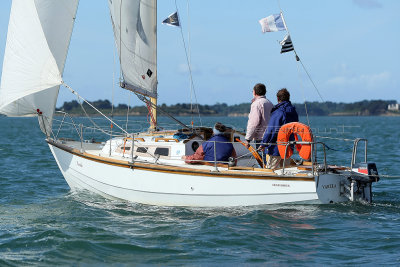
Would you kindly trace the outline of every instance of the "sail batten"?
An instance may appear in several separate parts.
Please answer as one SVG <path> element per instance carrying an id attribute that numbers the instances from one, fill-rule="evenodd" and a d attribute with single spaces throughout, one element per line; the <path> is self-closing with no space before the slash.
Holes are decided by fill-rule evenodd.
<path id="1" fill-rule="evenodd" d="M 0 113 L 10 116 L 26 116 L 35 115 L 38 108 L 50 123 L 51 122 L 58 95 L 59 86 L 62 82 L 62 76 L 78 4 L 78 0 L 35 0 L 31 1 L 13 0 L 11 9 L 1 82 L 0 91 Z"/>
<path id="2" fill-rule="evenodd" d="M 156 23 L 156 0 L 134 0 L 130 1 L 114 0 L 109 0 L 109 6 L 115 41 L 118 52 L 123 80 L 120 87 L 151 97 L 157 97 L 157 66 Z"/>

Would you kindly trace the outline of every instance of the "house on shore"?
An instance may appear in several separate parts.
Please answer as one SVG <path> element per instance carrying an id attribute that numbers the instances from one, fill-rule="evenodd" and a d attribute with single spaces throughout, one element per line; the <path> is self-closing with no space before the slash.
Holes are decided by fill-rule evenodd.
<path id="1" fill-rule="evenodd" d="M 398 111 L 400 110 L 399 103 L 395 103 L 397 104 L 389 104 L 388 107 L 388 111 Z"/>

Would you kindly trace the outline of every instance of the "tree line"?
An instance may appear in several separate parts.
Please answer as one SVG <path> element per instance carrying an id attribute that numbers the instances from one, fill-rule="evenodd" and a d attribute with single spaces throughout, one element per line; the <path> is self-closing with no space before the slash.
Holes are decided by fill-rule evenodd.
<path id="1" fill-rule="evenodd" d="M 387 108 L 389 104 L 395 104 L 397 100 L 364 100 L 359 102 L 349 103 L 321 102 L 315 102 L 295 103 L 296 110 L 301 116 L 306 115 L 306 110 L 309 115 L 317 116 L 340 115 L 360 115 L 364 116 L 373 115 L 380 115 L 388 113 Z M 187 116 L 193 114 L 197 114 L 197 108 L 200 112 L 203 116 L 244 116 L 248 114 L 250 110 L 250 103 L 246 103 L 231 105 L 224 103 L 217 103 L 213 105 L 198 105 L 187 103 L 179 103 L 171 105 L 161 104 L 160 108 L 173 115 L 182 116 Z M 103 112 L 110 113 L 112 109 L 115 115 L 122 115 L 127 113 L 128 105 L 124 104 L 113 105 L 109 100 L 97 100 L 90 103 Z M 75 115 L 83 113 L 81 106 L 76 100 L 66 102 L 56 110 L 61 110 Z M 143 116 L 148 114 L 147 106 L 137 106 L 129 107 L 129 114 L 134 115 Z M 87 103 L 81 104 L 88 114 L 97 114 Z"/>

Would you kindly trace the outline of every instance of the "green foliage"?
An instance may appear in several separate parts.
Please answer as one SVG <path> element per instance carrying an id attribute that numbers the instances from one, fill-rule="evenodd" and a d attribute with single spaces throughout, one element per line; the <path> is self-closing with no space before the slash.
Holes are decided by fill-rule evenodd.
<path id="1" fill-rule="evenodd" d="M 301 104 L 295 104 L 297 110 L 300 115 L 306 115 L 305 106 L 307 106 L 307 110 L 309 115 L 319 116 L 334 115 L 377 115 L 384 114 L 387 110 L 388 105 L 396 103 L 396 100 L 365 100 L 357 102 L 351 103 L 346 103 L 322 102 L 308 102 Z"/>
<path id="2" fill-rule="evenodd" d="M 306 116 L 306 106 L 308 115 L 315 116 L 340 115 L 378 115 L 386 113 L 388 104 L 395 104 L 396 100 L 366 100 L 358 102 L 348 103 L 320 102 L 310 102 L 294 104 L 300 116 Z M 250 103 L 246 103 L 231 105 L 224 103 L 217 103 L 213 105 L 200 105 L 185 103 L 179 103 L 172 105 L 167 105 L 164 103 L 159 106 L 171 115 L 189 116 L 193 114 L 197 114 L 197 107 L 203 116 L 246 116 L 250 110 Z M 71 114 L 83 114 L 80 105 L 76 100 L 70 102 L 66 102 L 57 110 L 63 110 Z M 109 100 L 98 100 L 90 103 L 103 112 L 107 113 L 111 112 L 112 105 Z M 129 108 L 130 114 L 143 116 L 148 114 L 147 106 L 133 106 Z M 114 107 L 114 115 L 125 115 L 129 106 L 125 104 L 120 104 Z M 83 106 L 88 114 L 96 114 L 96 112 L 84 102 Z"/>
<path id="3" fill-rule="evenodd" d="M 70 102 L 64 102 L 63 106 L 60 108 L 67 112 L 69 112 L 75 108 L 78 108 L 79 106 L 78 102 L 75 100 L 74 100 Z"/>

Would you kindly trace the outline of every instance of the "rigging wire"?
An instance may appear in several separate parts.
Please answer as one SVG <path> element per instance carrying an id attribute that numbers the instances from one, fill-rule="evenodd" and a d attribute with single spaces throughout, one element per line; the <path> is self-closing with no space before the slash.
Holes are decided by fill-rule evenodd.
<path id="1" fill-rule="evenodd" d="M 142 95 L 138 93 L 135 93 L 139 100 L 140 100 L 146 104 L 146 106 L 148 102 L 152 107 L 157 109 L 161 111 L 165 114 L 170 118 L 175 121 L 182 126 L 187 129 L 190 129 L 190 127 L 189 127 L 177 119 L 161 108 L 150 101 L 145 97 Z"/>
<path id="2" fill-rule="evenodd" d="M 179 26 L 180 30 L 183 44 L 184 46 L 185 54 L 188 66 L 189 72 L 190 81 L 191 87 L 191 93 L 192 91 L 195 98 L 196 104 L 196 106 L 200 123 L 201 126 L 203 126 L 200 114 L 199 106 L 196 93 L 194 86 L 193 78 L 192 73 L 192 69 L 190 64 L 190 60 L 189 58 L 187 49 L 184 37 L 183 32 L 182 26 Z M 179 14 L 178 10 L 177 1 L 175 0 L 175 5 L 177 13 Z"/>
<path id="3" fill-rule="evenodd" d="M 127 107 L 126 122 L 126 127 L 125 125 L 126 131 L 128 131 L 128 127 L 129 115 L 130 108 L 131 94 L 128 94 L 128 103 Z"/>
<path id="4" fill-rule="evenodd" d="M 304 101 L 304 103 L 306 115 L 308 126 L 311 127 L 307 106 L 306 100 L 304 92 L 304 88 L 302 83 L 301 78 L 299 66 L 300 65 L 296 64 L 297 65 L 298 75 L 300 86 L 302 94 Z"/>
<path id="5" fill-rule="evenodd" d="M 111 119 L 113 119 L 114 100 L 115 86 L 115 67 L 116 63 L 115 56 L 115 47 L 113 50 L 113 70 L 112 87 L 112 100 L 111 115 Z M 111 140 L 112 140 L 113 129 L 113 125 L 111 122 L 110 127 L 110 145 L 109 154 L 111 157 L 111 152 L 112 148 L 111 144 L 112 144 Z"/>
<path id="6" fill-rule="evenodd" d="M 354 141 L 353 139 L 339 138 L 332 137 L 322 136 L 316 136 L 314 137 L 325 139 L 339 140 L 341 141 L 354 142 Z"/>
<path id="7" fill-rule="evenodd" d="M 382 174 L 384 175 L 381 174 L 377 176 L 380 176 L 378 177 L 391 178 L 400 178 L 400 176 L 398 175 L 388 175 Z"/>
<path id="8" fill-rule="evenodd" d="M 304 87 L 303 89 L 301 78 L 299 66 L 300 65 L 296 64 L 297 66 L 298 76 L 301 90 L 304 101 L 304 103 L 306 115 L 308 126 L 311 127 L 307 106 L 306 97 L 305 99 Z M 290 32 L 288 28 L 285 20 L 283 15 L 283 11 L 281 8 L 280 4 L 280 0 L 276 0 L 278 1 L 278 4 L 281 14 L 284 25 L 287 31 L 287 33 L 290 37 Z M 295 48 L 294 50 L 294 46 L 292 46 L 296 57 L 296 61 L 299 61 L 302 65 L 304 69 L 306 69 L 305 68 L 297 54 Z M 309 74 L 308 76 L 313 84 L 314 84 Z M 322 99 L 321 94 L 320 96 L 318 89 L 317 91 L 321 98 Z M 305 70 L 307 73 L 308 74 L 307 70 Z M 314 86 L 316 89 L 315 85 Z"/>
<path id="9" fill-rule="evenodd" d="M 281 12 L 282 12 L 281 5 L 280 4 L 280 0 L 277 0 L 278 6 Z"/>
<path id="10" fill-rule="evenodd" d="M 310 75 L 308 71 L 304 65 L 302 61 L 298 56 L 295 50 L 294 51 L 296 55 L 296 58 L 299 58 L 299 62 L 300 62 L 303 68 L 307 75 L 314 87 L 322 101 L 325 102 L 325 101 L 319 91 L 316 85 Z"/>
<path id="11" fill-rule="evenodd" d="M 97 112 L 105 118 L 111 123 L 118 127 L 120 130 L 126 134 L 128 134 L 128 132 L 126 131 L 120 126 L 111 119 L 109 118 L 98 109 L 94 106 L 88 101 L 81 96 L 74 90 L 68 85 L 64 82 L 62 82 L 62 85 L 68 89 L 75 95 L 76 95 L 78 99 L 83 101 L 86 103 Z M 90 117 L 87 113 L 85 109 L 84 110 L 83 105 L 81 105 L 86 115 L 90 121 L 104 133 L 105 133 Z"/>
<path id="12" fill-rule="evenodd" d="M 112 138 L 112 130 L 108 131 L 107 130 L 103 130 L 100 126 L 96 124 L 88 114 L 82 103 L 80 98 L 78 97 L 77 96 L 78 102 L 80 105 L 82 110 L 84 111 L 85 115 L 92 124 L 103 133 L 107 135 L 110 135 L 110 141 Z M 84 102 L 86 102 L 85 100 Z"/>
<path id="13" fill-rule="evenodd" d="M 322 102 L 326 102 L 325 101 L 318 89 L 311 76 L 308 71 L 303 62 L 298 55 L 297 52 L 293 46 L 293 50 L 296 57 L 296 60 L 299 61 L 303 69 L 307 75 L 317 93 L 322 101 Z M 304 103 L 307 120 L 309 126 L 311 127 L 309 117 L 306 100 L 301 81 L 300 70 L 299 71 L 299 66 L 297 63 L 298 75 L 299 75 L 300 87 L 301 87 L 304 100 Z M 287 31 L 288 35 L 290 35 L 290 33 L 283 15 L 283 13 L 282 9 L 280 5 L 280 0 L 277 0 L 278 4 L 282 17 L 283 22 Z M 349 141 L 353 142 L 354 140 L 347 139 L 341 138 L 337 138 L 318 136 L 314 136 L 317 138 L 332 139 L 345 141 Z M 340 151 L 342 150 L 340 150 L 334 149 L 327 146 L 326 146 L 329 150 Z"/>
<path id="14" fill-rule="evenodd" d="M 343 152 L 351 151 L 353 147 L 352 145 L 345 148 L 341 149 L 332 148 L 325 143 L 326 144 L 324 144 L 328 151 L 329 150 Z"/>
<path id="15" fill-rule="evenodd" d="M 190 66 L 191 62 L 191 49 L 190 26 L 190 13 L 189 0 L 187 0 L 187 7 L 188 25 L 188 50 L 189 59 L 188 61 Z M 190 100 L 191 120 L 191 124 L 192 128 L 194 127 L 193 118 L 193 90 L 192 83 L 190 83 Z"/>
<path id="16" fill-rule="evenodd" d="M 300 58 L 297 53 L 293 45 L 293 50 L 295 54 L 296 58 L 296 60 L 300 62 L 301 64 L 301 65 L 306 73 L 314 88 L 323 102 L 325 102 L 325 101 L 319 91 L 311 76 Z M 283 10 L 281 9 L 280 2 L 281 1 L 277 0 L 280 11 L 284 25 L 286 29 L 288 35 L 290 36 L 290 32 L 287 25 L 283 15 Z"/>
<path id="17" fill-rule="evenodd" d="M 119 81 L 122 81 L 123 77 L 122 76 L 122 54 L 121 56 L 122 50 L 122 33 L 121 29 L 122 25 L 122 1 L 124 0 L 121 0 L 120 4 L 119 17 L 120 21 L 119 26 L 119 54 L 120 68 Z"/>

